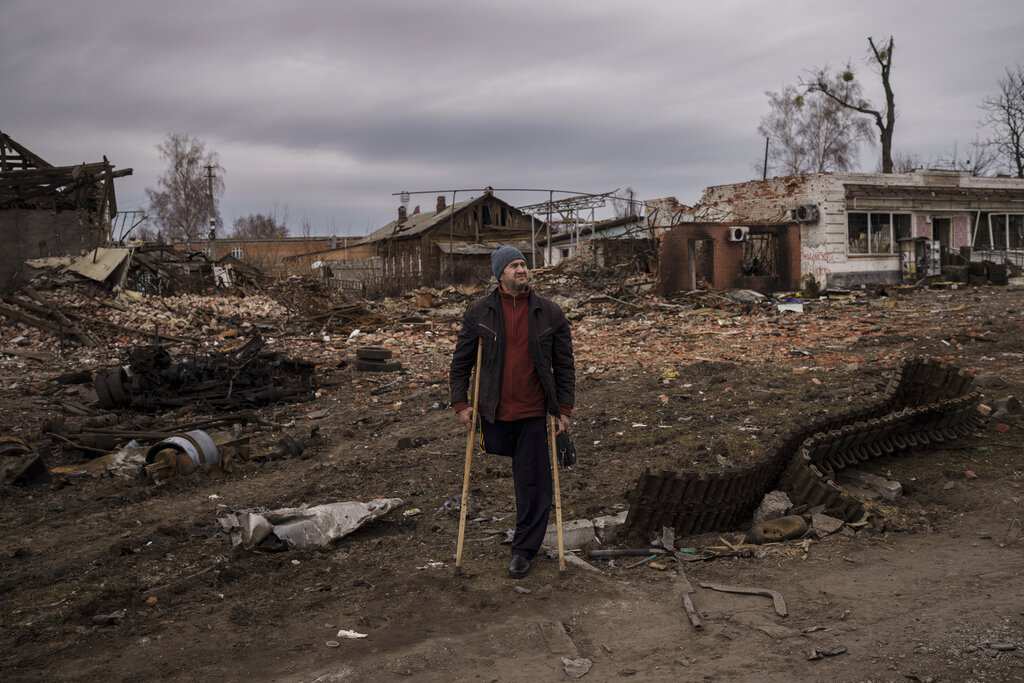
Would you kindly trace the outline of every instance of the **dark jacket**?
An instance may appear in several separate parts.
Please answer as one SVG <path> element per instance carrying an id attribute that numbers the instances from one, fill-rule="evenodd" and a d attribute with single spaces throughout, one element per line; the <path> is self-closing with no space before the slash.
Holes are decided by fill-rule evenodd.
<path id="1" fill-rule="evenodd" d="M 450 366 L 450 388 L 452 405 L 469 401 L 468 392 L 470 379 L 476 360 L 478 342 L 483 341 L 482 368 L 480 377 L 479 414 L 493 423 L 500 395 L 505 349 L 505 335 L 499 291 L 496 287 L 491 294 L 471 303 L 465 313 Z M 557 304 L 530 291 L 529 345 L 532 358 L 546 396 L 547 412 L 556 417 L 560 414 L 559 403 L 572 409 L 575 393 L 575 375 L 571 336 L 568 321 Z"/>

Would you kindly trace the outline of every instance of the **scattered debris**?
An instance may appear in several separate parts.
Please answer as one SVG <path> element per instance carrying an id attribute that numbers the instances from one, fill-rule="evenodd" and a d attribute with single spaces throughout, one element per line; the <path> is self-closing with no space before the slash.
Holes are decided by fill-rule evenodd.
<path id="1" fill-rule="evenodd" d="M 97 626 L 103 627 L 108 626 L 114 626 L 122 624 L 125 620 L 127 613 L 127 609 L 120 609 L 108 614 L 97 614 L 92 617 L 92 622 Z"/>
<path id="2" fill-rule="evenodd" d="M 588 673 L 592 667 L 592 660 L 585 658 L 581 658 L 571 659 L 566 657 L 562 657 L 562 661 L 565 673 L 572 678 L 580 678 Z"/>
<path id="3" fill-rule="evenodd" d="M 802 537 L 808 530 L 808 524 L 801 515 L 790 515 L 769 520 L 756 525 L 747 534 L 746 538 L 749 543 L 763 544 L 769 542 L 774 542 Z"/>
<path id="4" fill-rule="evenodd" d="M 781 594 L 775 590 L 750 587 L 740 587 L 711 583 L 700 582 L 699 585 L 703 588 L 724 592 L 755 595 L 763 596 L 772 598 L 775 611 L 780 616 L 785 618 L 788 614 L 786 604 Z"/>
<path id="5" fill-rule="evenodd" d="M 337 636 L 338 637 L 349 639 L 357 639 L 366 638 L 368 634 L 359 633 L 353 630 L 347 630 L 343 629 L 338 631 Z"/>
<path id="6" fill-rule="evenodd" d="M 753 518 L 753 523 L 755 526 L 766 521 L 784 516 L 793 505 L 788 495 L 782 491 L 774 490 L 764 495 L 761 503 L 754 513 Z"/>
<path id="7" fill-rule="evenodd" d="M 676 581 L 676 585 L 682 590 L 682 598 L 684 609 L 691 624 L 696 629 L 702 629 L 702 623 L 690 596 L 695 590 L 686 575 L 681 562 L 677 568 Z"/>
<path id="8" fill-rule="evenodd" d="M 575 519 L 563 523 L 563 546 L 565 550 L 575 550 L 580 549 L 596 541 L 596 537 L 593 523 L 587 519 Z M 557 535 L 557 525 L 552 524 L 548 527 L 544 538 L 541 546 L 557 547 L 558 540 Z"/>
<path id="9" fill-rule="evenodd" d="M 845 653 L 847 650 L 846 646 L 837 645 L 830 648 L 818 648 L 810 650 L 806 654 L 806 659 L 809 661 L 819 660 L 825 657 L 830 657 Z"/>
<path id="10" fill-rule="evenodd" d="M 811 526 L 814 531 L 818 532 L 822 535 L 828 535 L 836 532 L 844 526 L 844 521 L 822 513 L 812 513 L 811 517 L 812 519 Z"/>
<path id="11" fill-rule="evenodd" d="M 902 496 L 903 490 L 902 486 L 899 482 L 890 480 L 880 476 L 854 469 L 845 469 L 840 472 L 840 479 L 864 484 L 877 493 L 886 501 L 892 501 L 897 499 Z"/>
<path id="12" fill-rule="evenodd" d="M 51 482 L 52 478 L 40 454 L 33 451 L 18 455 L 8 455 L 0 459 L 0 486 L 10 484 L 33 487 L 45 485 Z"/>
<path id="13" fill-rule="evenodd" d="M 562 622 L 555 622 L 539 622 L 539 628 L 551 654 L 568 657 L 574 659 L 580 656 L 575 645 L 566 632 Z"/>
<path id="14" fill-rule="evenodd" d="M 217 445 L 208 433 L 202 430 L 194 430 L 181 434 L 172 436 L 157 443 L 147 450 L 145 471 L 147 479 L 155 483 L 160 483 L 170 478 L 181 476 L 186 476 L 199 469 L 212 476 L 219 476 L 226 471 L 225 466 L 229 461 L 222 461 Z"/>
<path id="15" fill-rule="evenodd" d="M 218 519 L 224 531 L 228 532 L 233 546 L 241 545 L 247 549 L 252 549 L 262 544 L 272 537 L 290 547 L 306 547 L 312 545 L 325 545 L 350 533 L 367 522 L 379 518 L 404 503 L 398 498 L 385 499 L 381 498 L 367 503 L 352 501 L 307 507 L 277 509 L 272 511 L 262 510 L 242 510 Z"/>
<path id="16" fill-rule="evenodd" d="M 314 364 L 306 360 L 285 357 L 281 352 L 260 353 L 266 342 L 257 331 L 243 344 L 234 349 L 175 363 L 169 351 L 163 346 L 145 346 L 133 348 L 127 355 L 127 365 L 108 368 L 97 373 L 94 383 L 100 406 L 105 409 L 129 407 L 146 410 L 174 408 L 197 403 L 224 410 L 270 403 L 283 400 L 300 400 L 310 398 L 315 388 Z"/>

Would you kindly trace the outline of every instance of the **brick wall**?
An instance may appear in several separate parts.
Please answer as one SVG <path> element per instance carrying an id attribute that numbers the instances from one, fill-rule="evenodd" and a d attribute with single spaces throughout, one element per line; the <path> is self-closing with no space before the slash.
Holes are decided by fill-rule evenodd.
<path id="1" fill-rule="evenodd" d="M 664 294 L 695 289 L 704 281 L 713 289 L 730 289 L 741 288 L 767 292 L 792 290 L 800 288 L 800 228 L 795 222 L 781 225 L 748 225 L 751 234 L 775 234 L 777 242 L 776 276 L 748 276 L 743 274 L 741 263 L 745 243 L 728 241 L 729 229 L 737 224 L 713 223 L 685 223 L 664 234 L 662 240 L 658 289 L 659 293 Z"/>

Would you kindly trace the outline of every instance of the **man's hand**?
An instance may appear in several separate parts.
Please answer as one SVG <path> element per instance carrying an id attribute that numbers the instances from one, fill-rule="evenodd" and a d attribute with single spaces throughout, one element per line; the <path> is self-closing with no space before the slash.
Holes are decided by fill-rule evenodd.
<path id="1" fill-rule="evenodd" d="M 470 406 L 457 413 L 459 419 L 467 430 L 472 429 L 473 423 L 473 410 Z"/>
<path id="2" fill-rule="evenodd" d="M 558 423 L 556 431 L 556 435 L 560 434 L 567 430 L 569 423 L 569 417 L 565 415 L 560 415 L 558 419 Z"/>

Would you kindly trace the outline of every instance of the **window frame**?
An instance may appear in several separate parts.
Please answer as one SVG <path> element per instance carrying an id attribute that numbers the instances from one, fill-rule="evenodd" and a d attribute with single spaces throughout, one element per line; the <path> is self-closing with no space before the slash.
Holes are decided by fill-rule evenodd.
<path id="1" fill-rule="evenodd" d="M 897 217 L 906 216 L 909 223 L 909 237 L 913 237 L 913 213 L 904 211 L 846 211 L 846 248 L 848 256 L 863 257 L 898 256 L 899 251 L 897 242 L 899 238 L 896 225 Z M 865 251 L 851 249 L 852 239 L 850 234 L 851 220 L 854 216 L 861 217 L 865 231 Z M 884 236 L 888 251 L 875 251 L 873 243 L 880 241 Z M 876 233 L 888 233 L 879 237 L 875 237 Z"/>

